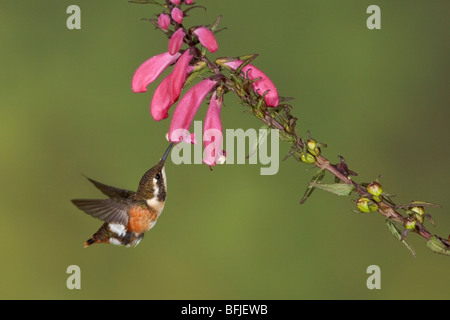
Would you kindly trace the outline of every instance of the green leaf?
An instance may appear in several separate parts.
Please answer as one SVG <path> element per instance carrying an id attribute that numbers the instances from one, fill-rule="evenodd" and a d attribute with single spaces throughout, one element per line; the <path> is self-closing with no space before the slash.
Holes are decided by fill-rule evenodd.
<path id="1" fill-rule="evenodd" d="M 352 185 L 341 183 L 327 184 L 323 184 L 314 182 L 310 182 L 310 186 L 341 196 L 347 196 L 351 194 L 351 192 L 355 190 L 355 187 Z"/>
<path id="2" fill-rule="evenodd" d="M 398 205 L 397 204 L 396 208 L 407 208 L 417 206 L 430 207 L 439 208 L 443 208 L 439 205 L 428 202 L 420 201 L 412 201 L 412 202 L 404 204 Z"/>
<path id="3" fill-rule="evenodd" d="M 402 236 L 402 234 L 395 224 L 395 223 L 389 220 L 386 220 L 386 224 L 388 228 L 397 240 L 401 241 L 404 244 L 414 257 L 416 257 L 416 255 L 415 251 L 410 244 L 405 241 L 406 240 L 401 240 Z"/>
<path id="4" fill-rule="evenodd" d="M 314 183 L 319 183 L 321 182 L 325 175 L 325 170 L 322 169 L 317 172 L 317 173 L 312 179 L 309 184 L 306 190 L 304 195 L 300 201 L 300 204 L 303 204 L 309 197 L 315 189 L 315 187 L 311 184 Z"/>
<path id="5" fill-rule="evenodd" d="M 445 243 L 440 237 L 434 235 L 430 237 L 430 238 L 427 242 L 427 247 L 431 250 L 436 253 L 445 255 L 450 256 L 450 246 Z"/>
<path id="6" fill-rule="evenodd" d="M 210 71 L 209 70 L 208 68 L 203 68 L 198 71 L 195 71 L 191 74 L 189 76 L 186 80 L 184 86 L 185 87 L 186 87 L 193 81 L 200 77 L 204 74 Z"/>

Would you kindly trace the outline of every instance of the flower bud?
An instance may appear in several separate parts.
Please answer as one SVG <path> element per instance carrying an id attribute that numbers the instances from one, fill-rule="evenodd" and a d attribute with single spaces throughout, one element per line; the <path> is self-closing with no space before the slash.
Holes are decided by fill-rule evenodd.
<path id="1" fill-rule="evenodd" d="M 183 22 L 183 13 L 179 8 L 175 7 L 176 8 L 173 8 L 171 12 L 171 16 L 173 20 L 180 24 Z"/>
<path id="2" fill-rule="evenodd" d="M 198 38 L 201 44 L 205 47 L 212 53 L 216 52 L 218 49 L 218 45 L 216 40 L 212 32 L 208 29 L 204 27 L 200 27 L 195 30 L 194 29 L 194 33 Z"/>
<path id="3" fill-rule="evenodd" d="M 161 29 L 166 30 L 167 30 L 170 24 L 170 19 L 169 15 L 165 14 L 160 14 L 158 18 L 158 25 Z"/>

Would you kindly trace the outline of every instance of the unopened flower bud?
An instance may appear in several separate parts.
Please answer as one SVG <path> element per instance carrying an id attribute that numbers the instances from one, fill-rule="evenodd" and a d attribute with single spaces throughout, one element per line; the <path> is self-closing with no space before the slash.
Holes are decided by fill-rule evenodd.
<path id="1" fill-rule="evenodd" d="M 179 8 L 175 7 L 176 8 L 173 8 L 171 12 L 171 16 L 173 20 L 180 24 L 183 22 L 183 13 Z"/>
<path id="2" fill-rule="evenodd" d="M 194 29 L 194 33 L 198 38 L 200 43 L 205 47 L 212 53 L 216 52 L 218 49 L 218 45 L 213 33 L 208 29 L 204 27 L 200 27 L 195 30 Z"/>
<path id="3" fill-rule="evenodd" d="M 160 14 L 158 18 L 158 26 L 162 29 L 167 30 L 170 24 L 170 19 L 169 15 L 165 14 Z"/>

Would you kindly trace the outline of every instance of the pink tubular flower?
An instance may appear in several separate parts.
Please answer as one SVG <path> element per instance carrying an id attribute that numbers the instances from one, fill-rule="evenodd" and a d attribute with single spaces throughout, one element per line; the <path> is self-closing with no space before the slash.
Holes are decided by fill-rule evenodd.
<path id="1" fill-rule="evenodd" d="M 181 56 L 178 60 L 173 69 L 171 78 L 170 87 L 171 93 L 173 97 L 176 97 L 175 102 L 179 96 L 186 80 L 187 75 L 189 71 L 189 64 L 193 57 L 193 55 L 191 55 L 189 50 L 186 50 Z"/>
<path id="2" fill-rule="evenodd" d="M 175 21 L 180 24 L 183 22 L 183 13 L 179 8 L 175 7 L 176 8 L 173 8 L 171 12 L 171 16 L 173 19 Z"/>
<path id="3" fill-rule="evenodd" d="M 206 96 L 213 88 L 217 82 L 206 78 L 194 86 L 181 98 L 174 112 L 169 130 L 169 141 L 174 142 L 179 142 L 185 138 L 187 130 L 188 130 L 199 107 Z"/>
<path id="4" fill-rule="evenodd" d="M 188 5 L 193 3 L 193 0 L 185 0 L 185 3 L 188 4 Z"/>
<path id="5" fill-rule="evenodd" d="M 179 58 L 181 54 L 177 53 L 175 55 L 171 55 L 171 54 L 167 52 L 152 57 L 139 66 L 134 75 L 132 81 L 132 89 L 135 93 L 147 91 L 147 86 L 155 80 L 167 67 L 175 62 Z"/>
<path id="6" fill-rule="evenodd" d="M 242 68 L 242 71 L 246 77 L 250 80 L 254 80 L 258 78 L 261 79 L 252 83 L 253 90 L 257 93 L 262 96 L 267 92 L 265 96 L 265 102 L 268 107 L 274 107 L 278 106 L 279 102 L 279 98 L 277 90 L 275 86 L 269 78 L 261 70 L 250 64 L 249 64 Z M 224 63 L 229 67 L 234 70 L 238 69 L 243 62 L 244 61 L 237 60 Z"/>
<path id="7" fill-rule="evenodd" d="M 167 30 L 170 24 L 170 19 L 169 15 L 165 14 L 160 14 L 158 18 L 158 24 L 161 29 Z"/>
<path id="8" fill-rule="evenodd" d="M 218 49 L 218 45 L 216 40 L 212 32 L 208 29 L 204 27 L 198 27 L 194 32 L 194 33 L 198 38 L 201 44 L 205 47 L 212 53 L 216 52 Z"/>
<path id="9" fill-rule="evenodd" d="M 176 54 L 180 49 L 183 43 L 184 38 L 186 34 L 185 33 L 182 28 L 179 28 L 178 30 L 174 32 L 169 41 L 168 48 L 169 46 L 169 53 L 172 55 Z"/>
<path id="10" fill-rule="evenodd" d="M 170 0 L 171 2 L 177 5 L 179 5 L 181 1 L 182 0 Z"/>
<path id="11" fill-rule="evenodd" d="M 193 57 L 187 49 L 184 54 L 179 58 L 173 69 L 172 73 L 165 78 L 156 89 L 151 102 L 150 108 L 152 116 L 156 122 L 168 117 L 168 111 L 173 104 L 178 100 L 180 94 L 188 73 L 192 71 L 194 67 L 189 65 L 190 62 Z"/>
<path id="12" fill-rule="evenodd" d="M 216 92 L 214 92 L 211 98 L 208 110 L 206 116 L 204 126 L 204 134 L 203 138 L 204 146 L 204 157 L 203 162 L 210 166 L 214 166 L 217 162 L 222 153 L 221 149 L 222 145 L 222 126 L 220 116 L 220 112 L 222 104 L 222 97 L 218 98 L 216 96 Z"/>
<path id="13" fill-rule="evenodd" d="M 173 97 L 171 90 L 171 82 L 172 72 L 162 81 L 155 91 L 153 95 L 150 107 L 151 114 L 155 121 L 159 121 L 164 119 L 168 117 L 168 111 L 173 104 L 177 101 L 178 97 Z"/>

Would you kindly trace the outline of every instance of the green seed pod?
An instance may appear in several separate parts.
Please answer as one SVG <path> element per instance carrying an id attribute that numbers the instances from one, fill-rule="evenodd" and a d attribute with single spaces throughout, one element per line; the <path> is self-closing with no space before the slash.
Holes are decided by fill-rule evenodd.
<path id="1" fill-rule="evenodd" d="M 425 212 L 423 206 L 413 206 L 415 207 L 410 207 L 409 209 L 414 212 L 421 216 L 423 216 Z"/>
<path id="2" fill-rule="evenodd" d="M 414 220 L 409 219 L 407 220 L 406 220 L 405 224 L 405 228 L 408 230 L 414 230 L 416 226 L 416 221 Z"/>
<path id="3" fill-rule="evenodd" d="M 415 212 L 413 218 L 419 222 L 419 223 L 423 224 L 424 220 L 424 216 L 420 215 L 416 213 Z"/>
<path id="4" fill-rule="evenodd" d="M 301 153 L 300 158 L 301 161 L 307 164 L 314 164 L 315 162 L 315 157 L 309 153 Z"/>
<path id="5" fill-rule="evenodd" d="M 321 151 L 319 147 L 318 146 L 317 141 L 313 139 L 309 139 L 307 142 L 307 146 L 308 150 L 312 155 L 316 156 L 320 155 Z"/>
<path id="6" fill-rule="evenodd" d="M 356 201 L 356 205 L 361 212 L 367 213 L 375 211 L 379 210 L 378 209 L 378 205 L 372 202 L 369 198 L 365 197 L 361 197 Z"/>
<path id="7" fill-rule="evenodd" d="M 371 183 L 367 186 L 367 191 L 374 196 L 378 197 L 382 194 L 383 190 L 381 186 L 378 182 L 375 181 Z"/>

